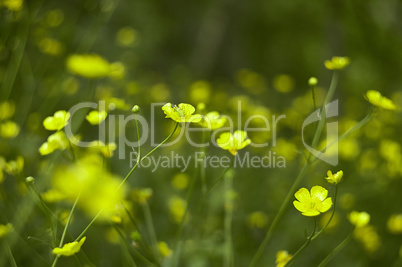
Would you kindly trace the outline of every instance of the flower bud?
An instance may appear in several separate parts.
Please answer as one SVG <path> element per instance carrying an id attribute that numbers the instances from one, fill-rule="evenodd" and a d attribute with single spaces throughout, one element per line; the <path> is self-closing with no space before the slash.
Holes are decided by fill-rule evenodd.
<path id="1" fill-rule="evenodd" d="M 135 114 L 138 114 L 140 111 L 140 107 L 137 105 L 136 105 L 132 108 L 132 112 Z"/>
<path id="2" fill-rule="evenodd" d="M 25 180 L 28 185 L 30 185 L 34 184 L 35 180 L 32 176 L 30 176 L 25 179 Z"/>
<path id="3" fill-rule="evenodd" d="M 318 81 L 317 78 L 313 77 L 312 77 L 308 80 L 308 84 L 311 86 L 313 86 L 317 85 Z"/>

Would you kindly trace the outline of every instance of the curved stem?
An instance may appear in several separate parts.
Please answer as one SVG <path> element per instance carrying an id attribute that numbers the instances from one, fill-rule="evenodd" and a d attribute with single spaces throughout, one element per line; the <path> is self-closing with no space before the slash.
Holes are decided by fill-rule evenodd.
<path id="1" fill-rule="evenodd" d="M 341 250 L 347 245 L 350 240 L 352 236 L 353 230 L 352 230 L 346 238 L 330 253 L 318 266 L 318 267 L 322 267 L 326 266 L 327 263 Z"/>

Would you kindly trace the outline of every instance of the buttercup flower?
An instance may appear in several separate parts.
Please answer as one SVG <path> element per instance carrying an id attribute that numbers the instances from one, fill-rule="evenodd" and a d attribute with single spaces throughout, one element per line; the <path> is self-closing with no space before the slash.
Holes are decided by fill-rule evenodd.
<path id="1" fill-rule="evenodd" d="M 363 212 L 353 211 L 349 214 L 348 218 L 351 223 L 357 227 L 361 227 L 365 226 L 369 223 L 370 219 L 370 215 L 366 212 Z"/>
<path id="2" fill-rule="evenodd" d="M 62 150 L 66 149 L 69 143 L 68 139 L 63 131 L 58 131 L 48 137 L 47 142 L 43 143 L 39 149 L 40 154 L 43 155 L 47 155 L 52 153 L 56 150 Z"/>
<path id="3" fill-rule="evenodd" d="M 288 253 L 289 252 L 285 250 L 281 250 L 277 252 L 276 257 L 276 267 L 284 267 L 288 261 L 292 258 L 292 255 Z"/>
<path id="4" fill-rule="evenodd" d="M 80 241 L 76 241 L 69 243 L 64 244 L 62 248 L 54 248 L 52 252 L 53 252 L 53 254 L 65 256 L 71 256 L 75 254 L 80 251 L 81 247 L 85 241 L 87 237 L 83 237 Z"/>
<path id="5" fill-rule="evenodd" d="M 172 106 L 171 103 L 166 103 L 162 108 L 162 109 L 166 115 L 166 118 L 170 118 L 175 121 L 178 122 L 191 122 L 196 123 L 201 121 L 201 115 L 199 114 L 192 114 L 195 112 L 195 108 L 192 105 L 188 104 L 182 103 L 177 106 L 176 105 Z"/>
<path id="6" fill-rule="evenodd" d="M 329 176 L 324 178 L 330 183 L 334 184 L 338 184 L 341 180 L 343 176 L 343 171 L 341 170 L 334 174 L 329 170 L 328 169 L 327 176 Z"/>
<path id="7" fill-rule="evenodd" d="M 43 122 L 44 128 L 51 131 L 56 130 L 58 131 L 64 128 L 68 123 L 68 121 L 70 117 L 70 113 L 63 110 L 61 110 L 54 113 L 54 116 L 50 116 L 46 118 L 45 119 Z"/>
<path id="8" fill-rule="evenodd" d="M 106 145 L 101 141 L 97 140 L 90 143 L 89 146 L 91 148 L 97 150 L 103 154 L 104 156 L 109 158 L 113 156 L 113 153 L 116 149 L 116 144 L 113 142 Z"/>
<path id="9" fill-rule="evenodd" d="M 237 151 L 245 147 L 251 143 L 251 139 L 247 139 L 247 133 L 244 131 L 238 130 L 233 133 L 234 134 L 227 132 L 229 133 L 224 133 L 220 135 L 217 141 L 218 146 L 225 150 L 228 150 L 231 154 L 235 156 L 237 153 Z"/>
<path id="10" fill-rule="evenodd" d="M 69 71 L 71 72 L 87 78 L 98 78 L 105 77 L 110 75 L 111 68 L 109 62 L 100 56 L 96 54 L 86 54 L 82 55 L 74 54 L 69 57 L 66 64 Z"/>
<path id="11" fill-rule="evenodd" d="M 104 111 L 100 111 L 94 110 L 90 112 L 89 113 L 86 117 L 86 119 L 90 124 L 94 125 L 98 125 L 102 123 L 106 118 L 107 116 L 107 112 L 103 110 Z"/>
<path id="12" fill-rule="evenodd" d="M 5 138 L 12 138 L 16 137 L 19 133 L 20 132 L 20 128 L 19 125 L 12 121 L 7 121 L 1 124 L 0 125 L 0 136 L 4 137 Z"/>
<path id="13" fill-rule="evenodd" d="M 325 67 L 330 70 L 340 70 L 344 68 L 350 64 L 350 59 L 347 57 L 332 57 L 332 59 L 330 60 L 326 60 L 324 63 Z"/>
<path id="14" fill-rule="evenodd" d="M 212 130 L 214 130 L 223 127 L 227 120 L 226 118 L 221 116 L 218 112 L 214 111 L 212 111 L 203 116 L 202 117 L 201 121 L 198 123 L 203 127 L 208 128 Z"/>
<path id="15" fill-rule="evenodd" d="M 396 109 L 396 105 L 391 100 L 386 97 L 382 96 L 383 95 L 379 92 L 375 90 L 368 90 L 366 94 L 366 99 L 373 105 L 379 107 L 383 109 L 390 110 L 394 110 Z"/>
<path id="16" fill-rule="evenodd" d="M 309 192 L 306 188 L 302 188 L 298 190 L 295 194 L 295 196 L 298 201 L 294 201 L 293 203 L 296 209 L 300 211 L 305 216 L 316 216 L 329 210 L 332 205 L 332 201 L 331 197 L 327 198 L 328 192 L 326 189 L 320 186 L 313 186 Z"/>
<path id="17" fill-rule="evenodd" d="M 165 258 L 171 255 L 172 251 L 167 244 L 168 243 L 166 243 L 162 241 L 161 241 L 159 242 L 158 243 L 158 249 L 162 257 Z"/>

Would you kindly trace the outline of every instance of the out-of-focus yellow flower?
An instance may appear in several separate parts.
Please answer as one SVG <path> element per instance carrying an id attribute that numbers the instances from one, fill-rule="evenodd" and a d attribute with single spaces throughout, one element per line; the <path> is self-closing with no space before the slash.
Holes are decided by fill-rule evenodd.
<path id="1" fill-rule="evenodd" d="M 347 209 L 351 209 L 355 204 L 356 200 L 355 196 L 351 193 L 344 193 L 346 194 L 342 194 L 339 199 L 340 199 L 340 203 L 342 208 Z"/>
<path id="2" fill-rule="evenodd" d="M 349 221 L 358 228 L 361 227 L 365 226 L 369 223 L 370 219 L 370 215 L 366 212 L 364 212 L 352 211 L 348 216 Z"/>
<path id="3" fill-rule="evenodd" d="M 260 211 L 255 211 L 257 212 L 253 212 L 248 215 L 248 219 L 247 220 L 250 227 L 253 227 L 262 228 L 267 225 L 268 221 L 268 216 L 264 213 Z"/>
<path id="4" fill-rule="evenodd" d="M 209 112 L 204 116 L 202 116 L 202 118 L 198 125 L 201 125 L 203 127 L 213 130 L 223 127 L 227 120 L 226 118 L 221 116 L 217 111 L 211 111 L 213 112 Z"/>
<path id="5" fill-rule="evenodd" d="M 191 84 L 189 89 L 191 101 L 195 103 L 205 102 L 205 103 L 209 101 L 211 93 L 211 84 L 207 81 L 201 80 L 195 82 Z"/>
<path id="6" fill-rule="evenodd" d="M 291 76 L 283 74 L 282 74 L 274 77 L 273 84 L 274 87 L 278 92 L 285 93 L 291 92 L 294 88 L 295 84 L 294 80 Z"/>
<path id="7" fill-rule="evenodd" d="M 100 56 L 96 54 L 85 54 L 81 55 L 77 54 L 72 54 L 67 60 L 66 64 L 69 71 L 75 74 L 88 78 L 100 78 L 104 77 L 111 76 L 118 78 L 124 75 L 124 65 L 118 62 L 111 64 L 106 60 Z"/>
<path id="8" fill-rule="evenodd" d="M 158 248 L 159 252 L 163 258 L 169 257 L 172 253 L 172 251 L 167 244 L 168 243 L 166 243 L 162 241 L 158 242 Z"/>
<path id="9" fill-rule="evenodd" d="M 134 200 L 135 201 L 141 204 L 147 202 L 147 200 L 151 198 L 153 194 L 153 190 L 150 188 L 143 188 L 141 189 L 134 189 L 131 194 L 131 195 Z"/>
<path id="10" fill-rule="evenodd" d="M 138 32 L 132 28 L 130 27 L 124 27 L 120 29 L 119 29 L 116 35 L 116 39 L 119 45 L 124 46 L 130 46 L 134 44 L 138 39 Z"/>
<path id="11" fill-rule="evenodd" d="M 19 134 L 20 130 L 20 129 L 19 125 L 12 121 L 7 121 L 5 122 L 0 124 L 0 136 L 7 139 L 14 138 Z"/>
<path id="12" fill-rule="evenodd" d="M 23 0 L 3 0 L 1 1 L 0 2 L 0 7 L 3 6 L 4 6 L 10 10 L 13 11 L 18 11 L 22 9 L 23 7 Z"/>
<path id="13" fill-rule="evenodd" d="M 281 250 L 277 252 L 276 257 L 276 267 L 284 267 L 288 261 L 292 258 L 292 255 L 288 253 L 289 252 L 285 250 Z"/>
<path id="14" fill-rule="evenodd" d="M 46 202 L 51 203 L 59 202 L 60 201 L 65 199 L 65 195 L 60 192 L 53 189 L 51 189 L 47 191 L 46 192 L 41 194 L 42 199 Z"/>
<path id="15" fill-rule="evenodd" d="M 353 234 L 356 239 L 362 243 L 366 251 L 370 253 L 374 253 L 375 252 L 381 247 L 381 243 L 380 238 L 377 232 L 374 227 L 370 225 L 366 225 L 366 226 L 359 227 L 355 229 Z"/>
<path id="16" fill-rule="evenodd" d="M 109 76 L 114 79 L 120 79 L 124 78 L 126 71 L 125 65 L 120 62 L 115 62 L 111 64 L 110 65 L 110 72 Z"/>
<path id="17" fill-rule="evenodd" d="M 9 223 L 5 225 L 4 224 L 0 224 L 0 239 L 4 237 L 11 231 L 13 227 L 12 224 Z"/>
<path id="18" fill-rule="evenodd" d="M 79 194 L 80 198 L 78 205 L 91 217 L 96 216 L 101 209 L 103 211 L 98 219 L 105 220 L 109 220 L 116 214 L 118 206 L 124 199 L 125 192 L 124 187 L 117 190 L 121 182 L 121 178 L 110 173 L 103 168 L 103 159 L 100 155 L 94 154 L 86 154 L 75 164 L 65 166 L 61 166 L 56 169 L 52 179 L 53 189 L 64 195 L 66 200 L 73 203 Z"/>
<path id="19" fill-rule="evenodd" d="M 56 27 L 58 26 L 63 22 L 64 18 L 64 14 L 62 10 L 59 9 L 55 9 L 48 12 L 46 18 L 46 25 L 50 27 Z"/>
<path id="20" fill-rule="evenodd" d="M 89 145 L 90 148 L 97 150 L 102 153 L 105 157 L 109 158 L 113 156 L 113 152 L 115 151 L 117 147 L 115 143 L 114 142 L 106 144 L 105 145 L 102 141 L 96 140 L 98 141 L 92 141 Z"/>
<path id="21" fill-rule="evenodd" d="M 54 116 L 48 116 L 43 122 L 44 128 L 51 131 L 55 130 L 59 131 L 65 127 L 69 122 L 68 121 L 70 117 L 70 113 L 64 110 L 61 110 L 54 113 Z"/>
<path id="22" fill-rule="evenodd" d="M 89 113 L 86 117 L 86 119 L 90 124 L 94 125 L 98 125 L 102 123 L 106 118 L 108 114 L 107 113 L 107 112 L 103 110 L 99 112 L 100 111 L 94 110 L 90 112 Z"/>
<path id="23" fill-rule="evenodd" d="M 236 80 L 238 84 L 244 88 L 249 92 L 257 95 L 263 93 L 266 89 L 265 81 L 263 77 L 259 74 L 251 70 L 247 69 L 241 69 L 236 75 Z"/>
<path id="24" fill-rule="evenodd" d="M 52 153 L 56 150 L 65 150 L 69 144 L 69 141 L 63 131 L 58 131 L 48 137 L 47 142 L 43 143 L 39 149 L 39 153 L 42 155 L 47 155 Z"/>
<path id="25" fill-rule="evenodd" d="M 62 53 L 64 48 L 63 44 L 58 41 L 54 39 L 50 38 L 46 37 L 48 38 L 43 38 L 39 43 L 39 49 L 40 49 L 42 53 L 54 56 L 58 55 Z"/>
<path id="26" fill-rule="evenodd" d="M 294 201 L 293 203 L 296 209 L 300 211 L 304 216 L 316 216 L 329 210 L 332 205 L 332 201 L 331 197 L 327 198 L 328 192 L 326 189 L 320 186 L 313 186 L 310 192 L 305 188 L 299 189 L 295 194 L 295 196 L 298 201 Z"/>
<path id="27" fill-rule="evenodd" d="M 128 110 L 130 109 L 130 105 L 127 104 L 124 99 L 112 97 L 110 98 L 105 99 L 106 105 L 109 108 L 111 108 L 111 104 L 112 106 L 113 104 L 115 109 L 124 110 Z"/>
<path id="28" fill-rule="evenodd" d="M 277 154 L 283 156 L 288 161 L 290 161 L 296 158 L 298 149 L 296 145 L 292 142 L 281 138 L 278 138 L 276 141 L 276 145 L 273 149 Z"/>
<path id="29" fill-rule="evenodd" d="M 192 105 L 188 104 L 182 103 L 177 106 L 176 105 L 172 106 L 171 103 L 166 103 L 162 108 L 162 109 L 166 115 L 166 118 L 170 118 L 175 121 L 183 123 L 184 122 L 191 122 L 196 123 L 201 121 L 201 115 L 199 114 L 192 114 L 195 112 L 195 108 Z"/>
<path id="30" fill-rule="evenodd" d="M 149 89 L 150 93 L 151 98 L 152 96 L 152 101 L 163 102 L 170 98 L 170 90 L 168 86 L 164 83 L 157 83 Z"/>
<path id="31" fill-rule="evenodd" d="M 390 110 L 394 110 L 396 109 L 396 105 L 388 98 L 384 96 L 379 92 L 375 90 L 368 90 L 365 96 L 367 100 L 368 101 L 373 105 L 379 107 L 383 109 Z"/>
<path id="32" fill-rule="evenodd" d="M 334 184 L 338 184 L 341 180 L 343 176 L 343 171 L 341 170 L 334 174 L 329 170 L 327 172 L 327 176 L 329 176 L 324 178 L 330 183 Z"/>
<path id="33" fill-rule="evenodd" d="M 80 241 L 76 241 L 69 243 L 64 244 L 62 248 L 54 248 L 52 252 L 53 252 L 53 254 L 65 256 L 71 256 L 79 252 L 82 246 L 86 239 L 85 235 Z"/>
<path id="34" fill-rule="evenodd" d="M 18 156 L 16 159 L 16 160 L 9 161 L 6 163 L 5 164 L 4 169 L 8 174 L 12 175 L 16 175 L 22 172 L 22 171 L 24 167 L 24 159 L 22 156 Z"/>
<path id="35" fill-rule="evenodd" d="M 324 63 L 325 67 L 330 70 L 340 70 L 344 68 L 350 64 L 350 59 L 347 57 L 332 57 L 332 59 L 330 60 L 326 60 Z"/>
<path id="36" fill-rule="evenodd" d="M 393 234 L 402 234 L 402 214 L 395 214 L 391 215 L 387 222 L 387 226 L 389 231 Z"/>
<path id="37" fill-rule="evenodd" d="M 242 149 L 251 143 L 251 139 L 247 139 L 247 133 L 244 131 L 238 130 L 233 133 L 234 134 L 227 132 L 229 133 L 222 133 L 217 140 L 217 142 L 218 146 L 225 150 L 228 150 L 233 156 L 237 155 L 237 151 Z"/>
<path id="38" fill-rule="evenodd" d="M 0 104 L 0 120 L 4 120 L 10 118 L 14 115 L 15 111 L 15 104 L 10 102 L 3 102 L 1 103 Z"/>
<path id="39" fill-rule="evenodd" d="M 327 230 L 331 230 L 335 228 L 339 223 L 339 215 L 336 213 L 334 213 L 334 215 L 331 220 L 326 229 Z M 332 215 L 332 213 L 326 213 L 322 215 L 319 221 L 319 225 L 323 228 L 327 224 L 329 220 Z"/>
<path id="40" fill-rule="evenodd" d="M 177 196 L 174 196 L 170 198 L 168 202 L 168 207 L 171 215 L 175 223 L 180 223 L 184 215 L 186 210 L 187 204 L 185 200 Z"/>
<path id="41" fill-rule="evenodd" d="M 189 178 L 187 174 L 185 173 L 179 173 L 175 175 L 172 180 L 171 183 L 174 188 L 181 190 L 187 188 L 189 182 Z"/>

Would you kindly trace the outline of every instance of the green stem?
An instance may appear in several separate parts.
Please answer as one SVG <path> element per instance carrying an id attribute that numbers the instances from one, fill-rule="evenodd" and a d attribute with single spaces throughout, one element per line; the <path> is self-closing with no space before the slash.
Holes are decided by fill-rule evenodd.
<path id="1" fill-rule="evenodd" d="M 338 189 L 338 184 L 336 184 L 335 187 L 334 199 L 333 203 L 334 207 L 331 215 L 328 221 L 324 227 L 315 235 L 313 236 L 311 240 L 313 240 L 315 239 L 328 227 L 334 216 L 336 208 L 336 204 Z"/>
<path id="2" fill-rule="evenodd" d="M 148 203 L 146 201 L 140 206 L 142 206 L 145 220 L 148 230 L 151 241 L 151 246 L 153 250 L 156 257 L 156 258 L 160 259 L 160 255 L 158 247 L 158 242 L 151 213 Z"/>
<path id="3" fill-rule="evenodd" d="M 224 258 L 223 262 L 224 262 L 223 266 L 228 267 L 233 266 L 234 262 L 233 258 L 232 231 L 233 204 L 233 200 L 231 195 L 233 186 L 232 176 L 230 175 L 229 175 L 225 177 L 225 189 L 224 187 L 225 193 L 224 195 L 225 199 L 225 204 L 224 202 L 225 207 L 224 230 L 225 249 Z"/>
<path id="4" fill-rule="evenodd" d="M 274 231 L 278 225 L 283 216 L 285 211 L 289 204 L 292 199 L 294 191 L 296 190 L 307 171 L 311 163 L 310 158 L 311 154 L 309 154 L 308 159 L 297 177 L 288 192 L 286 197 L 274 219 L 268 230 L 266 235 L 263 241 L 259 247 L 251 262 L 249 266 L 252 267 L 256 266 L 272 236 Z M 315 132 L 312 144 L 312 147 L 315 149 L 318 143 L 326 120 L 326 112 L 325 107 L 329 102 L 332 98 L 335 91 L 338 80 L 338 73 L 335 71 L 333 74 L 330 86 L 322 107 L 321 118 Z"/>
<path id="5" fill-rule="evenodd" d="M 352 230 L 350 234 L 332 251 L 318 266 L 318 267 L 322 267 L 326 266 L 331 259 L 340 251 L 347 245 L 350 240 L 352 236 L 353 230 Z"/>
<path id="6" fill-rule="evenodd" d="M 309 244 L 313 239 L 316 229 L 317 224 L 317 220 L 315 216 L 314 218 L 314 226 L 313 230 L 311 234 L 307 239 L 306 241 L 298 250 L 292 257 L 284 266 L 285 267 L 291 264 L 295 259 Z"/>

